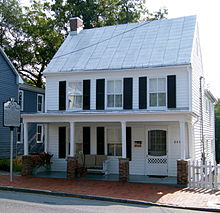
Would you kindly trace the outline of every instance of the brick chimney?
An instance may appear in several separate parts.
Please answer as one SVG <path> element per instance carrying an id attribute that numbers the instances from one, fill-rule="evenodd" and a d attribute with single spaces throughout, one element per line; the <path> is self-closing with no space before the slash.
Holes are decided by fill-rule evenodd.
<path id="1" fill-rule="evenodd" d="M 83 20 L 78 17 L 72 17 L 74 18 L 70 18 L 70 31 L 74 33 L 74 34 L 78 34 L 81 30 L 83 30 L 84 25 L 83 24 Z"/>

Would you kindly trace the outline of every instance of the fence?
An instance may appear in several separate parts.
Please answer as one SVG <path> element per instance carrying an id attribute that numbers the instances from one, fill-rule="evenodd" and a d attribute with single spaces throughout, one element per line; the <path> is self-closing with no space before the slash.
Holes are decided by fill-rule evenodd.
<path id="1" fill-rule="evenodd" d="M 214 189 L 219 190 L 220 188 L 220 164 L 212 164 L 210 161 L 209 163 L 205 162 L 204 164 L 200 161 L 190 161 L 188 167 L 188 175 L 189 187 L 193 188 L 197 188 Z"/>

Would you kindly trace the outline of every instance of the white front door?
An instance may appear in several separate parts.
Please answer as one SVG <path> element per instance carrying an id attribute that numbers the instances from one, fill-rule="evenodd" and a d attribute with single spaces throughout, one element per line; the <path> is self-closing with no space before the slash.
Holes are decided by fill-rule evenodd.
<path id="1" fill-rule="evenodd" d="M 167 155 L 167 131 L 163 130 L 149 130 L 148 132 L 147 130 L 147 135 L 146 154 L 146 166 L 145 170 L 147 175 L 163 176 L 167 176 L 168 174 Z"/>

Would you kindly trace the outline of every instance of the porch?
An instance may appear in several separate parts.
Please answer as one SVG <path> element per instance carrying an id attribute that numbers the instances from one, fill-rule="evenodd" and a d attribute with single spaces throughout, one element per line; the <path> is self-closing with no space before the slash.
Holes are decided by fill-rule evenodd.
<path id="1" fill-rule="evenodd" d="M 117 179 L 120 172 L 120 159 L 129 159 L 126 166 L 127 170 L 125 174 L 129 174 L 130 181 L 133 181 L 133 177 L 143 182 L 152 180 L 154 183 L 154 179 L 149 179 L 149 176 L 160 176 L 177 177 L 177 160 L 182 159 L 184 160 L 192 156 L 192 127 L 191 123 L 192 115 L 187 112 L 162 112 L 148 113 L 138 112 L 128 113 L 113 112 L 111 113 L 51 113 L 23 115 L 24 127 L 24 155 L 28 155 L 27 136 L 27 128 L 29 123 L 40 123 L 44 124 L 45 152 L 49 152 L 54 155 L 52 167 L 52 171 L 67 172 L 68 163 L 67 159 L 75 157 L 77 153 L 82 152 L 85 154 L 98 155 L 106 155 L 110 161 L 109 172 L 109 176 L 104 178 Z M 131 129 L 128 135 L 127 129 Z M 167 180 L 163 178 L 161 182 Z"/>
<path id="2" fill-rule="evenodd" d="M 129 175 L 128 182 L 135 183 L 155 184 L 168 185 L 178 186 L 176 177 L 172 176 L 163 176 L 165 177 L 159 176 L 151 177 L 143 175 Z M 119 176 L 118 174 L 100 175 L 92 174 L 88 174 L 84 177 L 81 177 L 77 179 L 86 180 L 93 180 L 112 181 L 117 181 L 119 180 Z M 58 171 L 43 171 L 45 172 L 40 172 L 32 176 L 36 177 L 53 178 L 66 178 L 66 172 Z"/>

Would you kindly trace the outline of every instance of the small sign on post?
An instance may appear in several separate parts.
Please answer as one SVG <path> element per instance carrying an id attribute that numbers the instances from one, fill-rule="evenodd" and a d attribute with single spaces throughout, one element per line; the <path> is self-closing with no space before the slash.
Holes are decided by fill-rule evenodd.
<path id="1" fill-rule="evenodd" d="M 10 98 L 12 99 L 4 103 L 3 120 L 3 125 L 10 128 L 10 182 L 12 182 L 13 168 L 13 133 L 14 127 L 19 127 L 20 125 L 20 105 L 17 104 L 13 98 Z"/>

